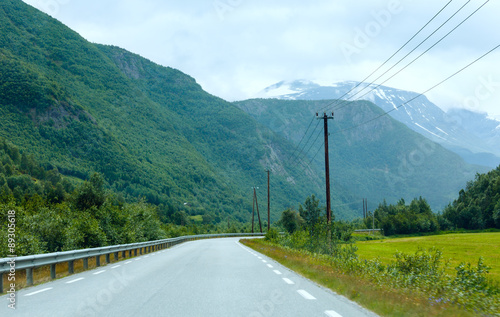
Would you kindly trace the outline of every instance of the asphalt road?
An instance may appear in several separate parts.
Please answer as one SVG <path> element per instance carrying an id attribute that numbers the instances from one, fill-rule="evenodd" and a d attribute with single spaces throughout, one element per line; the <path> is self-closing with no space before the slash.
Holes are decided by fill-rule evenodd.
<path id="1" fill-rule="evenodd" d="M 300 316 L 306 317 L 321 316 L 325 317 L 376 316 L 358 305 L 319 286 L 287 269 L 274 261 L 240 244 L 238 238 L 228 238 L 187 242 L 169 249 L 119 262 L 16 292 L 16 311 L 8 308 L 8 296 L 1 296 L 0 316 L 65 316 L 174 316 L 185 317 L 198 316 L 237 317 Z"/>

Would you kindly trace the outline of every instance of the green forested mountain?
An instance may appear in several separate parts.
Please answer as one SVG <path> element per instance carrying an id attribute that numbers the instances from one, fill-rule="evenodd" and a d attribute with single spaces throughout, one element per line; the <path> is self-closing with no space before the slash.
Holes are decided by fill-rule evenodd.
<path id="1" fill-rule="evenodd" d="M 350 193 L 350 197 L 342 197 L 341 201 L 355 200 L 359 211 L 362 199 L 366 197 L 371 211 L 385 199 L 390 203 L 395 203 L 402 198 L 409 201 L 421 196 L 427 200 L 435 212 L 440 210 L 457 196 L 458 191 L 479 171 L 485 171 L 486 168 L 467 164 L 457 155 L 430 141 L 388 116 L 370 121 L 384 113 L 378 106 L 366 101 L 357 101 L 344 104 L 334 115 L 334 120 L 330 120 L 330 168 L 332 183 L 332 192 L 334 196 Z M 255 99 L 234 103 L 239 107 L 280 135 L 298 145 L 318 110 L 335 103 L 331 100 L 310 101 L 300 100 Z M 306 156 L 309 161 L 324 140 L 320 128 L 323 124 L 321 120 L 321 125 L 316 128 L 317 122 L 313 122 L 306 138 L 302 142 L 301 148 L 309 137 L 311 130 L 315 131 L 311 141 L 320 133 L 316 146 Z M 313 165 L 320 167 L 324 166 L 324 157 L 321 152 L 313 161 Z"/>
<path id="2" fill-rule="evenodd" d="M 294 205 L 319 188 L 320 180 L 304 175 L 297 167 L 285 165 L 281 159 L 294 149 L 289 143 L 230 103 L 204 92 L 194 79 L 174 69 L 163 67 L 119 48 L 92 44 L 56 20 L 17 0 L 5 0 L 0 3 L 0 135 L 50 168 L 56 167 L 61 174 L 87 180 L 95 172 L 101 172 L 113 191 L 122 193 L 126 198 L 145 197 L 148 202 L 160 205 L 162 219 L 168 219 L 178 210 L 183 210 L 192 215 L 205 214 L 216 223 L 232 214 L 234 220 L 246 221 L 250 219 L 252 186 L 261 186 L 260 201 L 265 202 L 266 168 L 272 171 L 273 213 L 277 215 L 284 206 Z"/>

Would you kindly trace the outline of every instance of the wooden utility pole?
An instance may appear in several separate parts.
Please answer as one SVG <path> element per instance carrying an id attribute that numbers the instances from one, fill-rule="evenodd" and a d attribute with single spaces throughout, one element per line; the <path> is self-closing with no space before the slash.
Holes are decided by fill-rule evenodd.
<path id="1" fill-rule="evenodd" d="M 261 220 L 260 215 L 258 203 L 256 192 L 256 190 L 254 187 L 254 192 L 255 202 L 257 209 L 257 213 L 259 222 L 260 232 L 263 233 Z"/>
<path id="2" fill-rule="evenodd" d="M 254 221 L 255 207 L 257 207 L 257 212 L 259 223 L 260 228 L 260 232 L 263 233 L 262 229 L 262 225 L 260 215 L 257 198 L 256 191 L 257 188 L 258 190 L 258 187 L 253 187 L 253 199 L 252 218 L 252 233 L 254 233 Z"/>
<path id="3" fill-rule="evenodd" d="M 253 188 L 253 199 L 252 216 L 252 222 L 251 220 L 252 226 L 252 233 L 254 233 L 254 221 L 255 205 L 255 188 Z"/>
<path id="4" fill-rule="evenodd" d="M 268 182 L 268 227 L 267 229 L 269 232 L 270 228 L 270 172 L 271 171 L 267 170 Z"/>
<path id="5" fill-rule="evenodd" d="M 327 205 L 326 207 L 327 219 L 327 223 L 331 223 L 331 211 L 330 190 L 330 186 L 329 163 L 329 158 L 328 135 L 329 137 L 328 130 L 328 120 L 334 118 L 334 114 L 333 111 L 329 117 L 325 112 L 323 116 L 319 116 L 318 113 L 316 114 L 318 118 L 316 119 L 324 120 L 324 136 L 325 142 L 324 140 L 325 148 L 325 167 L 326 189 L 326 201 Z"/>

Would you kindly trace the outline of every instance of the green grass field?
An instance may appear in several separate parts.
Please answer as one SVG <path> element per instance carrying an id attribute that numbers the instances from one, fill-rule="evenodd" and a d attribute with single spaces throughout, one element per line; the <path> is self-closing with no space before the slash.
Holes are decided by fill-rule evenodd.
<path id="1" fill-rule="evenodd" d="M 491 279 L 500 283 L 500 232 L 495 233 L 479 233 L 457 234 L 451 234 L 419 237 L 399 238 L 369 241 L 357 242 L 358 252 L 359 257 L 363 259 L 373 259 L 377 258 L 383 263 L 388 263 L 394 259 L 394 254 L 398 251 L 409 253 L 413 253 L 420 248 L 426 250 L 430 248 L 435 247 L 442 252 L 444 260 L 450 260 L 449 272 L 454 274 L 454 268 L 462 262 L 468 262 L 475 266 L 482 255 L 485 264 L 491 268 L 489 276 Z"/>

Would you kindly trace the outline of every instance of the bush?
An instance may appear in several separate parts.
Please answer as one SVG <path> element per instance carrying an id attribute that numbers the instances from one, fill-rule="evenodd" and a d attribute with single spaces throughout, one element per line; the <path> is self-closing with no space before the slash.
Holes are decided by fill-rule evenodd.
<path id="1" fill-rule="evenodd" d="M 270 228 L 270 229 L 265 235 L 265 240 L 267 241 L 274 242 L 278 242 L 279 236 L 279 232 L 274 228 Z"/>

